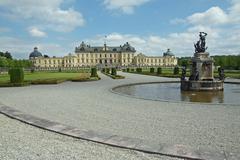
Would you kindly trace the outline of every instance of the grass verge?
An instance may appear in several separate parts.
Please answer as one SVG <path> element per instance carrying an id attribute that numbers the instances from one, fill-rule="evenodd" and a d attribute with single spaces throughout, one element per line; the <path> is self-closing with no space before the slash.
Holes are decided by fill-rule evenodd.
<path id="1" fill-rule="evenodd" d="M 35 72 L 33 73 L 25 73 L 25 79 L 24 83 L 18 84 L 14 83 L 10 83 L 10 78 L 8 74 L 0 75 L 0 87 L 12 87 L 32 85 L 53 84 L 58 84 L 67 81 L 81 82 L 86 81 L 95 81 L 100 79 L 100 77 L 90 77 L 90 73 L 82 73 L 74 72 L 76 73 L 56 72 Z"/>

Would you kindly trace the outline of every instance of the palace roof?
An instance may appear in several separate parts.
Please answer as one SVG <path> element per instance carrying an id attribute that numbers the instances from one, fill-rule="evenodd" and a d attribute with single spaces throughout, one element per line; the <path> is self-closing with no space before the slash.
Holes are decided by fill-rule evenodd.
<path id="1" fill-rule="evenodd" d="M 42 57 L 42 53 L 38 51 L 38 48 L 36 47 L 34 47 L 34 51 L 30 53 L 29 58 Z"/>
<path id="2" fill-rule="evenodd" d="M 79 46 L 75 48 L 75 53 L 96 53 L 94 52 L 98 53 L 113 52 L 119 53 L 124 52 L 136 52 L 135 48 L 133 47 L 127 42 L 122 46 L 121 45 L 117 47 L 111 46 L 107 46 L 105 43 L 104 46 L 93 46 L 93 47 L 89 45 L 86 45 L 83 41 Z"/>

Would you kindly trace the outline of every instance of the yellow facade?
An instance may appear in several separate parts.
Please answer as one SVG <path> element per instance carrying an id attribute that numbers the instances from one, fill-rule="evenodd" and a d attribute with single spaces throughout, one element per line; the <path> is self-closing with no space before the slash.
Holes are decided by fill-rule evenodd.
<path id="1" fill-rule="evenodd" d="M 147 56 L 141 53 L 139 54 L 138 55 L 134 57 L 134 65 L 139 66 L 167 66 L 165 67 L 172 66 L 176 66 L 177 64 L 177 58 L 175 56 L 171 55 L 161 56 L 163 57 L 155 56 L 156 57 L 152 56 Z"/>
<path id="2" fill-rule="evenodd" d="M 83 41 L 79 47 L 76 47 L 74 54 L 69 54 L 63 57 L 50 57 L 42 56 L 40 52 L 39 53 L 36 47 L 35 47 L 33 52 L 30 55 L 30 59 L 33 63 L 36 68 L 49 68 L 47 69 L 56 68 L 67 68 L 84 67 L 88 66 L 90 67 L 94 66 L 101 67 L 110 67 L 133 66 L 177 66 L 177 60 L 175 56 L 170 54 L 165 55 L 162 57 L 152 57 L 146 56 L 142 54 L 135 55 L 136 51 L 133 47 L 132 48 L 128 42 L 122 46 L 116 47 L 108 47 L 106 44 L 102 47 L 90 47 L 89 45 L 85 45 Z"/>

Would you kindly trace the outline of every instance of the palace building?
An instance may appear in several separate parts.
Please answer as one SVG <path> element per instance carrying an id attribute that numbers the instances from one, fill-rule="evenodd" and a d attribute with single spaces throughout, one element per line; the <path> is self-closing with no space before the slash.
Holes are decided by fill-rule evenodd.
<path id="1" fill-rule="evenodd" d="M 29 58 L 33 63 L 35 68 L 44 69 L 70 68 L 87 67 L 85 66 L 91 67 L 95 66 L 100 68 L 107 67 L 113 67 L 136 66 L 177 66 L 177 58 L 173 55 L 169 49 L 163 56 L 155 57 L 151 56 L 151 57 L 145 55 L 141 53 L 137 54 L 135 48 L 133 47 L 127 42 L 123 45 L 117 46 L 107 46 L 106 43 L 102 46 L 93 46 L 93 47 L 82 42 L 79 46 L 75 48 L 75 53 L 73 54 L 69 53 L 69 54 L 63 57 L 50 57 L 43 55 L 39 52 L 37 47 L 35 47 L 33 52 L 30 53 Z"/>

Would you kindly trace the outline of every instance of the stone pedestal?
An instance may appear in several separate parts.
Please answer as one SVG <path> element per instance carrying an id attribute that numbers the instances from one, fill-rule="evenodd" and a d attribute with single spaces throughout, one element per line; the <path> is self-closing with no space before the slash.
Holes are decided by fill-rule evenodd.
<path id="1" fill-rule="evenodd" d="M 210 56 L 209 58 L 209 53 L 206 52 L 202 53 L 195 53 L 194 56 L 191 61 L 192 63 L 192 67 L 191 74 L 192 76 L 197 69 L 199 76 L 199 80 L 213 80 L 214 78 L 214 67 L 213 63 L 215 62 L 213 60 Z"/>
<path id="2" fill-rule="evenodd" d="M 189 79 L 190 80 L 181 80 L 181 90 L 188 91 L 219 91 L 223 90 L 223 81 L 221 80 L 215 80 L 214 77 L 214 61 L 210 56 L 209 58 L 209 53 L 205 52 L 201 52 L 199 53 L 195 53 L 193 58 L 191 60 L 192 65 L 191 66 L 191 75 Z"/>

